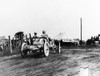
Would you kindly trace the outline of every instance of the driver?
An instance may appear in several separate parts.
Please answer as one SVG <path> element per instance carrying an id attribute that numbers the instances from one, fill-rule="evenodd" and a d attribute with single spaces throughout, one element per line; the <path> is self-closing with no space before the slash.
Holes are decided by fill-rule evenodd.
<path id="1" fill-rule="evenodd" d="M 49 38 L 47 34 L 46 35 L 46 31 L 43 30 L 42 33 L 41 37 L 42 37 L 46 38 L 49 43 Z"/>
<path id="2" fill-rule="evenodd" d="M 43 30 L 42 33 L 41 37 L 43 37 L 48 38 L 48 34 L 47 36 L 46 31 Z"/>
<path id="3" fill-rule="evenodd" d="M 35 31 L 34 34 L 33 38 L 37 38 L 37 33 Z"/>

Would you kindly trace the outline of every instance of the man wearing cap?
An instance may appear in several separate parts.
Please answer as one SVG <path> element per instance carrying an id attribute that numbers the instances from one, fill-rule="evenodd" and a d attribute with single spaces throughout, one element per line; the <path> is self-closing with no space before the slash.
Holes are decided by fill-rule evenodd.
<path id="1" fill-rule="evenodd" d="M 37 41 L 37 37 L 38 39 L 37 34 L 38 33 L 34 32 L 34 35 L 32 39 L 32 43 L 33 45 L 34 41 Z"/>
<path id="2" fill-rule="evenodd" d="M 33 38 L 37 38 L 37 33 L 35 31 L 34 34 Z"/>

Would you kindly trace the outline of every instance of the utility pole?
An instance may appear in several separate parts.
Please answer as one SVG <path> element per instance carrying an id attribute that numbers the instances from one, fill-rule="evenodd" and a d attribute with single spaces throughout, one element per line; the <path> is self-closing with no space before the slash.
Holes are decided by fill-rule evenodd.
<path id="1" fill-rule="evenodd" d="M 82 18 L 80 18 L 80 39 L 82 42 Z"/>
<path id="2" fill-rule="evenodd" d="M 80 18 L 80 45 L 82 45 L 82 18 Z"/>

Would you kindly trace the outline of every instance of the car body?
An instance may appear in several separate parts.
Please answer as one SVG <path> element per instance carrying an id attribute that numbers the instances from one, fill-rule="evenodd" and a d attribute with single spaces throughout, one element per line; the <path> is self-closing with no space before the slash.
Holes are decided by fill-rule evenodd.
<path id="1" fill-rule="evenodd" d="M 55 45 L 53 40 L 51 39 L 52 40 L 42 37 L 38 37 L 36 38 L 32 38 L 28 40 L 28 44 L 25 40 L 22 44 L 21 49 L 21 56 L 24 57 L 26 56 L 28 51 L 32 51 L 34 53 L 38 52 L 42 54 L 46 57 L 49 56 L 50 49 L 55 49 L 56 47 L 56 45 Z M 31 44 L 30 45 L 30 43 L 31 43 Z"/>

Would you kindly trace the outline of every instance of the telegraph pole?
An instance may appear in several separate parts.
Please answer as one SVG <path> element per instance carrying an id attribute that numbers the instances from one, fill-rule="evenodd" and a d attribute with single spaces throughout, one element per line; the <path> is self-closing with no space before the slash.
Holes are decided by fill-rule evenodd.
<path id="1" fill-rule="evenodd" d="M 82 18 L 80 18 L 80 39 L 82 42 Z"/>
<path id="2" fill-rule="evenodd" d="M 80 18 L 80 45 L 82 45 L 82 18 Z"/>

